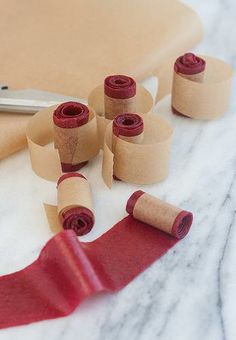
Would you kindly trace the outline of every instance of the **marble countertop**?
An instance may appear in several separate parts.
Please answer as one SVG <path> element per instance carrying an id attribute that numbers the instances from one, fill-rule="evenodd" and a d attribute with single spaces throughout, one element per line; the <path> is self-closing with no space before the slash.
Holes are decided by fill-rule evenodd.
<path id="1" fill-rule="evenodd" d="M 81 340 L 150 340 L 154 339 L 167 340 L 236 340 L 236 330 L 234 318 L 236 311 L 235 303 L 236 293 L 236 271 L 234 250 L 236 245 L 235 213 L 236 201 L 236 134 L 233 127 L 236 126 L 236 101 L 234 85 L 230 109 L 222 119 L 210 122 L 201 122 L 174 116 L 170 112 L 170 97 L 163 99 L 155 110 L 172 121 L 175 130 L 169 177 L 162 183 L 148 187 L 139 187 L 169 202 L 194 212 L 194 223 L 189 235 L 124 289 L 114 295 L 102 294 L 86 301 L 71 315 L 67 317 L 4 330 L 0 330 L 0 339 L 16 340 L 24 338 L 38 340 L 45 339 L 70 340 L 76 337 Z M 56 195 L 55 184 L 44 181 L 36 176 L 31 169 L 27 150 L 1 161 L 0 194 L 1 237 L 0 242 L 0 275 L 18 270 L 31 263 L 38 255 L 41 248 L 52 235 L 44 214 L 42 202 L 55 203 Z M 203 42 L 196 48 L 197 52 L 222 58 L 236 67 L 236 42 L 235 18 L 236 6 L 234 0 L 184 0 L 200 14 L 204 24 L 206 34 Z M 90 234 L 82 238 L 84 241 L 96 238 L 125 216 L 125 203 L 129 195 L 138 187 L 117 182 L 111 192 L 106 188 L 100 176 L 101 162 L 101 154 L 83 172 L 89 179 L 93 189 L 96 220 L 96 225 Z"/>

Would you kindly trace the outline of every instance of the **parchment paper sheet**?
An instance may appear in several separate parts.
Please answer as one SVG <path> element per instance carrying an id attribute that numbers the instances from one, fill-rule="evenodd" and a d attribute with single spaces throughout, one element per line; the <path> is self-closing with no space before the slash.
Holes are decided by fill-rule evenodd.
<path id="1" fill-rule="evenodd" d="M 163 70 L 159 73 L 161 64 L 170 56 L 177 56 L 184 52 L 192 49 L 202 38 L 202 27 L 198 16 L 193 10 L 178 1 L 172 0 L 119 0 L 106 0 L 102 1 L 92 0 L 72 0 L 68 2 L 61 0 L 22 1 L 14 0 L 9 1 L 0 0 L 1 10 L 0 30 L 5 33 L 0 35 L 0 58 L 1 82 L 14 89 L 33 88 L 84 98 L 88 96 L 89 92 L 109 74 L 129 74 L 139 81 L 149 75 L 156 67 L 160 76 L 160 87 L 159 98 L 170 92 L 170 86 L 165 82 L 166 76 Z M 8 113 L 9 120 L 5 120 L 0 115 L 0 159 L 26 146 L 25 129 L 26 121 L 30 118 L 20 115 L 16 122 L 16 117 Z M 146 22 L 142 27 L 142 35 L 139 27 L 141 22 Z M 4 130 L 8 132 L 6 139 Z M 12 124 L 9 130 L 10 119 Z"/>

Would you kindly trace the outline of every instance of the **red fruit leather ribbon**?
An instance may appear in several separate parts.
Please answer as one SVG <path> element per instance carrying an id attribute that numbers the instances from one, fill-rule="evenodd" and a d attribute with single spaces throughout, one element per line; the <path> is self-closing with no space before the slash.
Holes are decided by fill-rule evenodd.
<path id="1" fill-rule="evenodd" d="M 102 291 L 115 292 L 125 286 L 177 243 L 178 239 L 140 221 L 129 215 L 118 223 L 111 229 L 93 242 L 80 242 L 72 230 L 60 232 L 48 242 L 42 250 L 37 260 L 21 271 L 0 277 L 0 328 L 26 324 L 37 321 L 56 318 L 70 314 L 83 300 L 89 296 Z"/>

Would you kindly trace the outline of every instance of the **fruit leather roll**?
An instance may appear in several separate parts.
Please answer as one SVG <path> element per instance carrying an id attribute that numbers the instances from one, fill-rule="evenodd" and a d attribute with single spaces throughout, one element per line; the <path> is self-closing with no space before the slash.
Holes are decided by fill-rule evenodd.
<path id="1" fill-rule="evenodd" d="M 133 193 L 129 199 L 127 203 L 126 210 L 130 214 L 136 219 L 161 230 L 179 239 L 181 239 L 186 236 L 189 230 L 192 223 L 193 218 L 192 213 L 181 209 L 163 201 L 140 190 Z"/>
<path id="2" fill-rule="evenodd" d="M 78 237 L 87 234 L 92 228 L 94 224 L 94 219 L 91 188 L 88 181 L 82 174 L 78 173 L 69 173 L 61 176 L 57 183 L 57 206 L 45 204 L 45 209 L 48 220 L 50 227 L 53 232 L 59 232 L 61 228 L 74 230 Z"/>
<path id="3" fill-rule="evenodd" d="M 190 80 L 198 82 L 203 82 L 206 63 L 205 60 L 198 56 L 192 53 L 187 53 L 182 56 L 179 57 L 175 62 L 174 67 L 174 71 L 183 77 L 184 77 Z"/>
<path id="4" fill-rule="evenodd" d="M 118 116 L 106 130 L 104 146 L 102 174 L 104 181 L 108 187 L 112 187 L 113 174 L 122 181 L 137 184 L 150 184 L 158 182 L 164 179 L 168 175 L 170 151 L 173 131 L 169 123 L 161 117 L 150 114 L 142 117 L 136 114 L 129 114 L 126 121 L 125 115 Z"/>
<path id="5" fill-rule="evenodd" d="M 113 146 L 116 142 L 117 138 L 120 138 L 127 141 L 135 143 L 139 143 L 142 141 L 144 134 L 144 125 L 142 117 L 137 114 L 133 114 L 125 113 L 123 114 L 117 115 L 113 121 Z"/>
<path id="6" fill-rule="evenodd" d="M 78 173 L 72 173 L 63 175 L 59 178 L 57 186 L 58 194 L 58 206 L 57 208 L 59 219 L 64 229 L 71 229 L 75 231 L 78 236 L 84 235 L 88 233 L 92 228 L 94 224 L 94 217 L 92 203 L 92 198 L 90 186 L 86 178 L 82 175 Z"/>
<path id="7" fill-rule="evenodd" d="M 174 73 L 172 87 L 172 96 L 171 103 L 173 113 L 197 119 L 202 119 L 206 120 L 218 118 L 227 110 L 229 102 L 231 89 L 232 77 L 232 70 L 231 66 L 220 60 L 215 58 L 203 56 L 202 58 L 191 53 L 187 53 L 176 60 L 174 68 Z"/>
<path id="8" fill-rule="evenodd" d="M 105 98 L 106 96 L 104 92 L 104 83 L 95 88 L 91 91 L 88 98 L 88 102 L 89 106 L 95 110 L 96 114 L 98 129 L 99 141 L 99 145 L 102 149 L 104 145 L 104 140 L 105 132 L 107 127 L 111 122 L 113 118 L 107 118 L 105 111 Z M 132 113 L 138 112 L 139 114 L 144 115 L 150 113 L 153 107 L 154 101 L 152 96 L 150 92 L 141 85 L 136 83 L 136 110 L 132 110 L 131 114 Z M 130 113 L 129 109 L 121 108 L 123 109 L 119 111 L 115 114 L 117 115 L 125 113 Z"/>
<path id="9" fill-rule="evenodd" d="M 131 113 L 136 112 L 136 83 L 134 79 L 130 77 L 123 75 L 112 75 L 105 78 L 104 83 L 104 99 L 105 117 L 110 120 L 114 119 L 116 115 L 127 112 L 127 113 Z"/>
<path id="10" fill-rule="evenodd" d="M 206 64 L 204 59 L 201 58 L 192 53 L 186 53 L 178 58 L 175 62 L 174 67 L 174 72 L 187 79 L 197 82 L 203 82 L 204 79 L 205 69 Z M 186 116 L 179 112 L 172 106 L 172 110 L 174 114 Z"/>
<path id="11" fill-rule="evenodd" d="M 77 102 L 68 102 L 60 105 L 43 109 L 36 113 L 29 121 L 26 132 L 29 149 L 32 168 L 37 175 L 47 180 L 56 181 L 62 174 L 62 170 L 65 171 L 77 170 L 83 166 L 89 160 L 95 157 L 99 151 L 99 145 L 97 123 L 95 113 L 93 109 Z M 54 141 L 54 149 L 47 144 Z"/>
<path id="12" fill-rule="evenodd" d="M 113 125 L 112 130 L 113 128 L 112 141 L 112 151 L 115 155 L 116 144 L 117 142 L 117 138 L 133 143 L 141 143 L 142 140 L 144 135 L 144 126 L 142 117 L 137 114 L 132 114 L 127 113 L 116 116 L 113 121 Z M 118 179 L 114 173 L 113 177 L 114 179 Z"/>
<path id="13" fill-rule="evenodd" d="M 87 162 L 78 162 L 77 149 L 79 129 L 83 125 L 88 123 L 89 119 L 89 110 L 87 106 L 77 102 L 67 102 L 62 104 L 57 107 L 53 114 L 54 128 L 54 144 L 56 149 L 58 149 L 60 157 L 62 169 L 63 172 L 67 172 L 76 171 L 82 168 Z"/>
<path id="14" fill-rule="evenodd" d="M 192 222 L 192 214 L 161 201 L 141 191 L 133 194 L 127 202 L 128 216 L 119 221 L 107 232 L 92 242 L 81 242 L 72 230 L 64 230 L 53 237 L 43 248 L 37 260 L 24 269 L 12 274 L 0 277 L 0 328 L 30 323 L 36 321 L 56 318 L 70 314 L 83 300 L 102 291 L 115 292 L 123 288 L 175 245 L 188 232 Z M 178 249 L 183 251 L 184 257 L 188 247 Z M 148 285 L 148 281 L 143 283 Z"/>

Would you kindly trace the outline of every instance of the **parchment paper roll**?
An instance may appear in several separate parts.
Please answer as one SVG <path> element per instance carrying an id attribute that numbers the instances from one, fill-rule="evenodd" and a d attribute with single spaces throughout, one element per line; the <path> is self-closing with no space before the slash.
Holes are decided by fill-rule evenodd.
<path id="1" fill-rule="evenodd" d="M 32 168 L 37 175 L 45 179 L 53 181 L 57 181 L 62 174 L 61 163 L 58 150 L 46 145 L 54 141 L 54 132 L 53 113 L 56 108 L 56 106 L 44 109 L 35 114 L 30 120 L 26 130 L 26 133 L 29 149 Z M 74 130 L 74 133 L 71 145 L 72 149 L 67 153 L 63 159 L 63 163 L 79 164 L 88 161 L 97 155 L 99 151 L 99 147 L 97 125 L 95 114 L 93 110 L 89 107 L 89 119 L 87 123 L 77 128 L 72 128 L 69 130 Z M 56 143 L 59 143 L 58 138 Z"/>
<path id="2" fill-rule="evenodd" d="M 126 209 L 128 213 L 138 220 L 161 230 L 176 237 L 176 238 L 181 239 L 186 236 L 190 228 L 192 223 L 193 217 L 192 213 L 181 209 L 162 201 L 157 198 L 140 190 L 133 193 L 130 197 L 127 203 Z"/>
<path id="3" fill-rule="evenodd" d="M 54 205 L 44 204 L 44 206 L 49 225 L 53 233 L 57 233 L 63 229 L 71 229 L 75 231 L 78 236 L 86 235 L 92 228 L 94 224 L 94 219 L 92 199 L 92 195 L 89 183 L 83 175 L 79 173 L 69 173 L 61 176 L 57 183 L 57 206 Z"/>
<path id="4" fill-rule="evenodd" d="M 116 138 L 115 153 L 112 149 L 112 141 L 113 137 L 112 128 L 112 124 L 107 128 L 105 137 L 103 159 L 102 176 L 107 186 L 111 188 L 114 173 L 116 177 L 125 182 L 140 184 L 150 184 L 158 182 L 166 178 L 168 173 L 170 152 L 173 131 L 169 123 L 161 117 L 152 114 L 142 117 L 144 122 L 144 133 L 142 141 L 139 143 L 134 143 L 120 138 Z"/>
<path id="5" fill-rule="evenodd" d="M 61 162 L 62 170 L 63 172 L 67 172 L 76 171 L 82 168 L 87 162 L 77 163 L 77 159 L 80 155 L 77 155 L 77 146 L 79 134 L 79 128 L 83 125 L 88 123 L 89 119 L 89 110 L 87 106 L 83 104 L 76 102 L 65 102 L 57 107 L 53 113 L 54 129 L 54 146 L 58 150 Z"/>
<path id="6" fill-rule="evenodd" d="M 99 138 L 100 148 L 103 148 L 104 142 L 104 137 L 106 128 L 112 120 L 105 118 L 104 97 L 104 85 L 102 84 L 92 90 L 88 98 L 88 102 L 89 106 L 95 110 L 97 118 L 98 132 Z M 133 112 L 139 112 L 139 115 L 144 115 L 151 112 L 154 102 L 153 98 L 149 91 L 142 86 L 136 83 L 136 111 Z M 119 112 L 117 114 L 124 113 L 124 112 Z"/>
<path id="7" fill-rule="evenodd" d="M 200 62 L 197 64 L 196 71 L 201 71 L 198 76 L 190 74 L 186 75 L 186 69 L 182 64 L 181 73 L 177 73 L 175 69 L 174 73 L 172 91 L 172 108 L 175 113 L 197 119 L 209 120 L 220 117 L 228 108 L 230 96 L 232 79 L 233 72 L 231 66 L 218 59 L 204 56 L 198 59 Z M 205 61 L 206 65 L 205 71 L 203 73 L 204 62 L 201 62 L 202 58 Z"/>
<path id="8" fill-rule="evenodd" d="M 112 75 L 105 78 L 104 83 L 104 99 L 105 117 L 110 120 L 114 119 L 116 115 L 124 113 L 132 113 L 136 112 L 136 83 L 134 79 L 125 75 Z"/>

